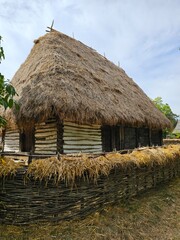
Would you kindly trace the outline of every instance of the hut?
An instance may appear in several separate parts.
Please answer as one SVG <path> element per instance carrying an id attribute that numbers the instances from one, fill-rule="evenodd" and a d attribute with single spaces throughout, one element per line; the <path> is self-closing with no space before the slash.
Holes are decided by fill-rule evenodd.
<path id="1" fill-rule="evenodd" d="M 74 153 L 78 152 L 93 153 L 107 152 L 115 150 L 126 149 L 131 149 L 139 146 L 162 145 L 162 129 L 169 126 L 169 122 L 165 116 L 158 110 L 147 96 L 133 80 L 129 78 L 123 69 L 117 66 L 93 49 L 74 39 L 66 35 L 55 30 L 53 30 L 33 42 L 34 46 L 27 58 L 16 73 L 11 82 L 16 89 L 18 95 L 16 99 L 20 107 L 20 111 L 12 110 L 6 111 L 6 116 L 10 123 L 3 133 L 4 151 L 30 152 L 39 154 Z"/>
<path id="2" fill-rule="evenodd" d="M 180 119 L 178 119 L 176 126 L 173 131 L 172 133 L 175 135 L 180 135 Z"/>

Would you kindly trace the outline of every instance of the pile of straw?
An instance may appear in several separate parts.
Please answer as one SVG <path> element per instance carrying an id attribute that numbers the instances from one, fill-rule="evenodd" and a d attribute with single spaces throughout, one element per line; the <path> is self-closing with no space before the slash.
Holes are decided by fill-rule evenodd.
<path id="1" fill-rule="evenodd" d="M 20 163 L 16 163 L 13 159 L 5 157 L 0 157 L 0 175 L 1 179 L 3 177 L 15 175 L 17 171 L 20 167 Z"/>
<path id="2" fill-rule="evenodd" d="M 121 154 L 117 152 L 114 152 L 99 156 L 92 155 L 86 154 L 62 155 L 59 161 L 56 157 L 45 159 L 34 160 L 29 166 L 27 172 L 28 176 L 40 181 L 54 179 L 55 183 L 57 183 L 62 180 L 68 183 L 70 182 L 73 183 L 77 177 L 84 177 L 84 179 L 90 179 L 96 181 L 100 175 L 109 175 L 110 171 L 116 167 L 121 168 L 130 168 L 134 166 L 140 167 L 145 166 L 150 167 L 154 164 L 159 165 L 165 165 L 180 158 L 180 146 L 176 145 L 171 145 L 169 146 L 160 147 L 156 148 L 152 148 L 136 149 L 132 153 L 128 154 Z"/>

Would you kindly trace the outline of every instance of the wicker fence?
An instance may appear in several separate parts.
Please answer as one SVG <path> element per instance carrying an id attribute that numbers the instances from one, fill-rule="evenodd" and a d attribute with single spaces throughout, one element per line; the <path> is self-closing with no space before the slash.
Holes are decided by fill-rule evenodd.
<path id="1" fill-rule="evenodd" d="M 48 183 L 36 181 L 35 180 L 26 178 L 26 168 L 19 169 L 17 174 L 12 178 L 0 179 L 0 223 L 13 224 L 27 224 L 41 221 L 55 221 L 82 218 L 93 212 L 98 211 L 105 207 L 108 204 L 116 204 L 119 202 L 125 201 L 141 192 L 145 191 L 156 186 L 156 185 L 170 181 L 172 178 L 180 176 L 180 159 L 176 159 L 175 161 L 167 163 L 163 165 L 154 164 L 150 166 L 141 165 L 141 167 L 134 166 L 126 169 L 117 167 L 113 168 L 108 176 L 101 175 L 96 182 L 88 179 L 87 177 L 77 178 L 73 186 L 67 185 L 67 183 L 61 181 L 58 185 L 54 185 L 53 180 L 49 181 Z"/>
<path id="2" fill-rule="evenodd" d="M 174 144 L 172 145 L 176 144 L 180 144 L 180 139 L 163 139 L 163 144 L 165 145 Z"/>

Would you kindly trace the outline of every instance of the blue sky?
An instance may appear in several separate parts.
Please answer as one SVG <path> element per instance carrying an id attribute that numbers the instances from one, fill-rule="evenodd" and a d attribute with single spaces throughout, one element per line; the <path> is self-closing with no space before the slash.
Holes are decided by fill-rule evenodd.
<path id="1" fill-rule="evenodd" d="M 7 59 L 0 65 L 0 71 L 6 78 L 11 79 L 21 64 L 23 63 L 33 46 L 33 40 L 45 34 L 46 27 L 51 25 L 53 18 L 55 22 L 54 28 L 70 36 L 74 36 L 78 40 L 95 49 L 100 53 L 116 64 L 120 63 L 120 65 L 126 72 L 143 90 L 152 99 L 158 96 L 162 97 L 164 102 L 170 105 L 174 113 L 180 114 L 180 9 L 180 0 L 30 0 L 0 0 L 0 34 L 4 38 L 3 45 Z"/>

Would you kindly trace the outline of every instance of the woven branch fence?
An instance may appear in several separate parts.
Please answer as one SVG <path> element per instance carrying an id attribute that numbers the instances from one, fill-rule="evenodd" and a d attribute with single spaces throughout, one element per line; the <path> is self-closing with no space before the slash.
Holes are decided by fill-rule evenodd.
<path id="1" fill-rule="evenodd" d="M 180 144 L 180 139 L 163 139 L 163 144 L 167 145 L 174 144 L 172 145 L 176 144 Z"/>
<path id="2" fill-rule="evenodd" d="M 26 168 L 18 169 L 17 174 L 13 177 L 0 178 L 0 223 L 12 224 L 16 225 L 27 224 L 34 222 L 55 221 L 83 218 L 92 213 L 101 210 L 107 205 L 111 204 L 116 204 L 120 202 L 126 202 L 130 198 L 159 184 L 167 182 L 176 177 L 180 177 L 180 158 L 175 159 L 177 160 L 166 162 L 162 165 L 154 163 L 150 166 L 142 165 L 138 167 L 135 165 L 129 168 L 115 167 L 111 170 L 108 176 L 101 175 L 95 180 L 88 179 L 88 172 L 82 177 L 76 177 L 72 185 L 62 180 L 56 185 L 55 185 L 52 177 L 48 182 L 44 181 L 35 180 L 31 177 L 27 179 Z"/>

